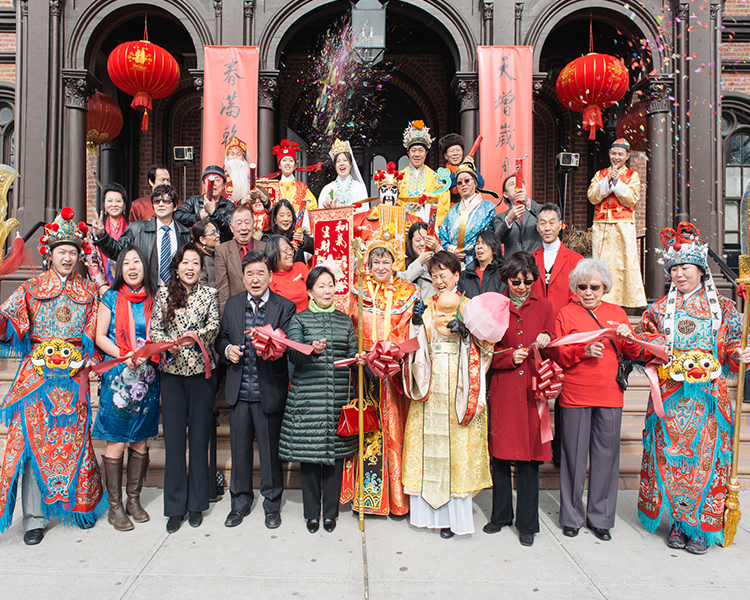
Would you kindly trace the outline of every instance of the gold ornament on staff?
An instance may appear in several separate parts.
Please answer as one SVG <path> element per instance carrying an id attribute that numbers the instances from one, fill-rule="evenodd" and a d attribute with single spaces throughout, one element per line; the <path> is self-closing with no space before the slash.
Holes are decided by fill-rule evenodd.
<path id="1" fill-rule="evenodd" d="M 359 505 L 359 523 L 360 531 L 364 531 L 364 495 L 363 491 L 364 451 L 364 425 L 363 421 L 364 399 L 364 367 L 360 364 L 358 368 L 358 443 L 359 447 L 358 460 L 358 496 L 357 501 Z M 353 238 L 352 243 L 352 249 L 357 261 L 356 271 L 358 278 L 358 354 L 362 353 L 364 349 L 363 284 L 364 274 L 364 263 L 365 245 L 361 238 Z"/>
<path id="2" fill-rule="evenodd" d="M 17 227 L 20 223 L 14 217 L 6 220 L 8 209 L 7 194 L 11 186 L 19 174 L 14 168 L 4 164 L 0 164 L 0 266 L 4 259 L 4 247 L 7 237 L 13 228 Z"/>
<path id="3" fill-rule="evenodd" d="M 724 547 L 732 546 L 741 517 L 739 494 L 741 487 L 737 479 L 739 454 L 742 405 L 744 394 L 744 385 L 746 366 L 743 362 L 739 364 L 737 394 L 735 408 L 735 416 L 731 470 L 727 482 L 727 495 L 725 503 L 724 524 Z M 740 277 L 736 280 L 738 284 L 744 284 L 747 288 L 750 284 L 750 250 L 748 254 L 739 255 L 739 265 Z M 750 317 L 749 306 L 750 302 L 746 293 L 744 301 L 742 326 L 741 347 L 743 351 L 747 346 Z M 748 212 L 748 241 L 750 241 L 750 206 Z"/>

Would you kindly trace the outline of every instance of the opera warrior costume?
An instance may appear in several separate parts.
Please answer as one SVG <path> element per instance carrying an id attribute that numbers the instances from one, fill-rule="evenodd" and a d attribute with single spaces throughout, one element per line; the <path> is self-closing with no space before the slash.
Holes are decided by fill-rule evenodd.
<path id="1" fill-rule="evenodd" d="M 672 283 L 668 294 L 649 306 L 636 330 L 638 338 L 665 346 L 672 358 L 671 363 L 659 368 L 659 380 L 665 417 L 656 415 L 653 397 L 649 400 L 646 416 L 638 509 L 641 522 L 648 531 L 655 532 L 663 516 L 667 514 L 671 526 L 683 535 L 700 541 L 705 545 L 722 544 L 727 477 L 732 455 L 733 408 L 727 393 L 726 375 L 730 369 L 736 372 L 739 366 L 734 353 L 740 346 L 741 318 L 732 301 L 718 295 L 707 262 L 707 246 L 702 243 L 697 229 L 691 224 L 681 223 L 677 231 L 666 229 L 662 231 L 662 240 L 665 245 L 664 267 L 668 275 L 673 265 L 696 264 L 708 277 L 696 290 L 682 295 Z"/>
<path id="2" fill-rule="evenodd" d="M 410 356 L 404 377 L 407 393 L 411 400 L 404 438 L 403 461 L 403 486 L 411 501 L 411 524 L 418 527 L 449 529 L 456 534 L 474 533 L 472 498 L 481 489 L 492 487 L 488 442 L 486 374 L 491 361 L 491 346 L 486 348 L 470 334 L 465 341 L 458 333 L 452 333 L 446 326 L 470 299 L 445 291 L 441 296 L 433 296 L 423 316 L 423 326 L 419 328 L 420 349 Z"/>
<path id="3" fill-rule="evenodd" d="M 280 175 L 280 179 L 276 181 L 272 181 L 262 184 L 267 191 L 273 205 L 282 198 L 287 199 L 293 206 L 295 210 L 295 214 L 299 215 L 300 209 L 304 201 L 306 210 L 311 210 L 317 208 L 317 201 L 315 196 L 304 182 L 296 180 L 293 175 L 288 176 Z M 277 159 L 277 162 L 287 156 L 293 158 L 296 165 L 298 161 L 297 156 L 299 149 L 297 143 L 284 139 L 279 144 L 273 148 L 273 152 Z"/>
<path id="4" fill-rule="evenodd" d="M 399 381 L 367 377 L 364 387 L 366 401 L 375 406 L 379 417 L 379 429 L 365 434 L 364 447 L 363 501 L 365 514 L 404 515 L 409 511 L 409 501 L 403 491 L 401 466 L 402 452 L 408 405 Z M 369 349 L 375 342 L 387 340 L 397 344 L 407 340 L 414 304 L 419 298 L 418 287 L 394 275 L 386 284 L 379 284 L 368 272 L 363 287 L 363 314 L 364 348 Z M 344 478 L 340 502 L 344 503 L 354 500 L 354 510 L 359 510 L 363 507 L 358 503 L 358 459 L 356 455 L 347 459 L 344 465 Z M 386 247 L 394 257 L 394 273 L 399 262 L 403 267 L 404 255 L 403 235 L 399 243 L 392 234 L 393 226 L 388 226 L 389 232 L 373 238 L 367 248 L 367 255 L 375 247 Z M 358 324 L 357 289 L 353 287 L 350 294 L 349 315 L 357 328 Z"/>
<path id="5" fill-rule="evenodd" d="M 401 171 L 403 177 L 399 184 L 399 197 L 406 199 L 413 199 L 404 203 L 408 213 L 415 215 L 427 224 L 434 218 L 436 228 L 440 226 L 447 214 L 450 207 L 450 190 L 435 195 L 432 191 L 439 188 L 437 174 L 430 168 L 424 164 L 417 169 L 410 163 L 406 168 Z M 403 144 L 407 151 L 414 145 L 422 145 L 428 152 L 433 141 L 429 133 L 429 128 L 425 126 L 423 121 L 418 120 L 409 123 L 404 132 Z M 423 195 L 433 200 L 436 204 L 421 204 L 412 200 Z"/>
<path id="6" fill-rule="evenodd" d="M 24 485 L 39 486 L 38 490 L 25 490 L 24 495 L 41 493 L 41 515 L 32 515 L 42 529 L 46 519 L 53 516 L 82 527 L 90 527 L 107 508 L 90 434 L 92 413 L 88 392 L 83 403 L 79 399 L 79 381 L 84 363 L 94 356 L 97 307 L 94 285 L 74 271 L 63 279 L 51 268 L 23 283 L 0 307 L 0 339 L 10 343 L 12 350 L 23 355 L 18 372 L 0 407 L 0 414 L 8 429 L 0 480 L 0 532 L 11 525 L 19 481 L 24 471 L 30 470 L 34 478 L 24 479 Z M 93 250 L 84 239 L 86 224 L 75 225 L 73 210 L 66 206 L 51 225 L 46 225 L 40 252 L 47 255 L 56 246 L 67 244 L 89 253 Z"/>
<path id="7" fill-rule="evenodd" d="M 613 281 L 612 290 L 603 297 L 604 301 L 626 307 L 641 307 L 647 304 L 645 293 L 641 276 L 635 224 L 635 206 L 639 199 L 640 191 L 640 178 L 637 172 L 630 169 L 624 163 L 618 168 L 612 167 L 598 171 L 593 178 L 587 191 L 588 199 L 595 207 L 592 229 L 592 252 L 594 257 L 604 260 L 610 269 Z M 623 139 L 618 139 L 612 144 L 612 148 L 621 148 L 630 151 L 629 144 Z M 616 169 L 618 180 L 614 187 L 610 187 L 609 176 L 611 169 Z"/>

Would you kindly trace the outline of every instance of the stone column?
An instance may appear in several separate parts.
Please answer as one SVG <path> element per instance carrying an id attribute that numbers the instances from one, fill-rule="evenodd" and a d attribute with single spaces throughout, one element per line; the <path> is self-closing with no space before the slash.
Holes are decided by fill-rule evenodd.
<path id="1" fill-rule="evenodd" d="M 45 196 L 45 207 L 46 215 L 45 219 L 49 222 L 54 218 L 60 204 L 58 180 L 60 153 L 60 96 L 61 42 L 61 22 L 62 0 L 49 0 L 49 48 L 48 71 L 48 84 L 47 145 L 46 150 L 47 154 Z"/>
<path id="2" fill-rule="evenodd" d="M 673 82 L 671 78 L 661 77 L 650 80 L 647 89 L 647 131 L 649 152 L 647 170 L 646 242 L 645 273 L 645 290 L 649 302 L 663 296 L 665 288 L 664 268 L 657 262 L 660 257 L 656 250 L 661 248 L 660 233 L 664 227 L 672 226 L 673 204 L 670 189 L 671 175 L 669 171 L 671 151 L 671 96 L 673 96 Z"/>
<path id="3" fill-rule="evenodd" d="M 258 175 L 265 175 L 277 170 L 272 151 L 275 141 L 274 124 L 275 102 L 279 94 L 279 71 L 261 71 L 259 75 L 259 94 L 258 105 L 259 109 L 258 124 Z"/>
<path id="4" fill-rule="evenodd" d="M 116 182 L 122 185 L 123 181 L 121 167 L 123 163 L 122 156 L 122 145 L 120 139 L 116 139 L 100 145 L 99 174 L 100 181 L 103 187 L 109 183 Z M 101 195 L 101 189 L 98 194 L 102 200 Z M 130 198 L 131 202 L 135 198 Z"/>
<path id="5" fill-rule="evenodd" d="M 713 232 L 716 237 L 715 249 L 720 255 L 724 242 L 724 233 L 723 212 L 724 208 L 723 195 L 723 178 L 724 174 L 723 141 L 721 130 L 721 98 L 720 94 L 721 70 L 721 51 L 722 4 L 712 3 L 710 7 L 711 25 L 711 46 L 713 53 L 712 60 L 715 66 L 710 69 L 711 74 L 710 97 L 710 107 L 712 111 L 712 142 L 711 163 L 713 171 L 712 209 L 711 214 Z"/>
<path id="6" fill-rule="evenodd" d="M 460 103 L 461 127 L 461 134 L 464 138 L 465 147 L 463 152 L 467 153 L 473 144 L 477 136 L 477 122 L 479 105 L 478 84 L 478 73 L 465 72 L 463 73 L 456 73 L 452 83 L 452 87 Z"/>
<path id="7" fill-rule="evenodd" d="M 223 0 L 213 0 L 213 4 L 215 16 L 216 32 L 216 45 L 222 45 L 223 31 L 223 25 L 222 21 L 223 17 Z"/>
<path id="8" fill-rule="evenodd" d="M 675 6 L 675 13 L 679 20 L 675 25 L 676 43 L 676 74 L 680 74 L 675 81 L 676 90 L 677 112 L 676 126 L 673 136 L 675 140 L 676 157 L 675 162 L 677 168 L 675 175 L 675 207 L 674 224 L 690 220 L 690 207 L 689 194 L 690 176 L 688 159 L 690 150 L 689 139 L 689 86 L 688 67 L 686 59 L 689 48 L 687 32 L 689 13 L 689 7 L 687 3 L 680 3 Z"/>
<path id="9" fill-rule="evenodd" d="M 244 0 L 243 9 L 243 45 L 252 45 L 253 33 L 254 12 L 255 6 L 255 0 Z"/>
<path id="10" fill-rule="evenodd" d="M 490 46 L 494 44 L 494 2 L 483 2 L 482 8 L 483 14 L 482 44 Z"/>
<path id="11" fill-rule="evenodd" d="M 64 88 L 65 128 L 63 137 L 64 159 L 63 205 L 73 207 L 77 219 L 85 220 L 86 216 L 86 128 L 87 100 L 93 94 L 98 83 L 95 78 L 86 71 L 72 70 L 62 70 Z"/>
<path id="12" fill-rule="evenodd" d="M 514 32 L 514 45 L 521 45 L 522 37 L 522 16 L 524 7 L 524 3 L 518 3 L 518 1 L 515 5 Z"/>

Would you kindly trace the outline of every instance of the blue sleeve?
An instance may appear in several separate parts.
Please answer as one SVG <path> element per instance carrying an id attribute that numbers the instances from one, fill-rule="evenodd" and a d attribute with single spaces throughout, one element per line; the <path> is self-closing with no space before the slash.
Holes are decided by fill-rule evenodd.
<path id="1" fill-rule="evenodd" d="M 114 319 L 116 304 L 117 292 L 109 288 L 101 298 L 101 302 L 109 309 L 112 314 L 112 319 Z"/>

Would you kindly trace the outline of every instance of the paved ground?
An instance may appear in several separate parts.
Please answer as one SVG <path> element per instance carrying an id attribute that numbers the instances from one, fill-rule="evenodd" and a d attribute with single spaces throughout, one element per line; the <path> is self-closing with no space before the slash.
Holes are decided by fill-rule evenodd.
<path id="1" fill-rule="evenodd" d="M 611 542 L 601 542 L 585 529 L 574 539 L 564 537 L 557 523 L 558 492 L 542 491 L 540 501 L 542 528 L 532 548 L 521 547 L 513 527 L 491 536 L 480 532 L 490 511 L 490 493 L 485 490 L 474 499 L 476 534 L 443 541 L 437 532 L 414 529 L 407 521 L 376 517 L 366 518 L 367 578 L 363 566 L 363 545 L 356 518 L 344 511 L 334 532 L 311 535 L 305 530 L 299 491 L 286 492 L 282 513 L 284 524 L 275 531 L 266 530 L 258 505 L 241 526 L 229 530 L 222 525 L 230 505 L 227 497 L 206 512 L 203 526 L 194 530 L 185 522 L 177 534 L 166 535 L 160 489 L 146 489 L 143 500 L 153 519 L 126 533 L 117 533 L 104 521 L 88 532 L 51 523 L 43 543 L 32 548 L 23 544 L 19 507 L 12 527 L 0 539 L 0 589 L 4 599 L 140 599 L 203 598 L 304 599 L 365 598 L 365 581 L 369 586 L 369 598 L 436 598 L 631 599 L 688 600 L 750 596 L 747 566 L 750 562 L 750 516 L 742 521 L 733 547 L 712 549 L 701 558 L 665 547 L 665 526 L 653 537 L 642 529 L 636 517 L 636 491 L 620 491 L 617 522 Z M 750 515 L 750 492 L 744 492 L 740 499 L 745 512 Z"/>

